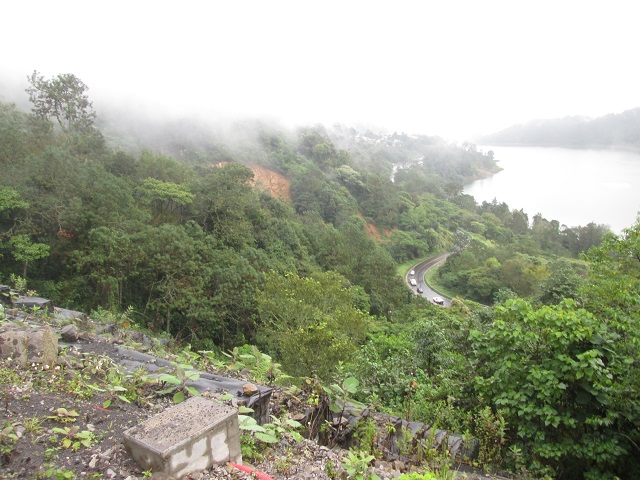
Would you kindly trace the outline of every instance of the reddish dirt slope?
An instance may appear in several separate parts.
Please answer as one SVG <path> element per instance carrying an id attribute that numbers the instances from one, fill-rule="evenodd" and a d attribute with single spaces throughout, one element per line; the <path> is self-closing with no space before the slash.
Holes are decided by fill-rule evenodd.
<path id="1" fill-rule="evenodd" d="M 289 180 L 282 175 L 259 165 L 248 165 L 254 173 L 254 185 L 267 191 L 277 198 L 285 199 L 291 202 L 290 184 Z"/>
<path id="2" fill-rule="evenodd" d="M 258 188 L 262 188 L 275 197 L 291 201 L 290 185 L 290 181 L 282 175 L 263 166 L 257 165 L 247 165 L 254 172 L 254 178 L 253 185 Z M 382 236 L 379 230 L 371 223 L 367 223 L 365 229 L 370 238 L 378 242 L 382 241 Z M 389 238 L 391 231 L 389 230 L 385 230 L 384 235 Z M 224 162 L 217 165 L 222 166 Z"/>

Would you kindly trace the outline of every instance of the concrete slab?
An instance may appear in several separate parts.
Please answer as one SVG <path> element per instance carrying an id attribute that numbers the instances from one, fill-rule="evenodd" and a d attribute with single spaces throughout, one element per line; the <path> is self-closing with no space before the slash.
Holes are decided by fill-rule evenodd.
<path id="1" fill-rule="evenodd" d="M 172 407 L 123 433 L 125 446 L 134 459 L 145 469 L 151 469 L 157 472 L 163 472 L 178 478 L 190 473 L 206 469 L 213 465 L 225 464 L 229 461 L 241 464 L 240 439 L 237 410 L 201 397 L 192 397 L 182 403 Z"/>

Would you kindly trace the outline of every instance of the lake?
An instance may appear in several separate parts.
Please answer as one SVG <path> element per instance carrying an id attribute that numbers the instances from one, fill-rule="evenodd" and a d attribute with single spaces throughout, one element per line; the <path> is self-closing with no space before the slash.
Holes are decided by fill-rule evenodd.
<path id="1" fill-rule="evenodd" d="M 472 182 L 464 187 L 464 193 L 473 196 L 479 204 L 485 201 L 491 202 L 494 198 L 509 205 L 510 209 L 522 209 L 528 214 L 530 222 L 537 212 L 548 220 L 555 220 L 570 227 L 586 225 L 591 222 L 608 225 L 616 233 L 621 233 L 622 229 L 633 225 L 640 210 L 640 153 L 620 150 L 578 149 L 550 147 L 524 147 L 478 146 L 479 150 L 486 152 L 492 149 L 502 171 L 488 178 Z"/>

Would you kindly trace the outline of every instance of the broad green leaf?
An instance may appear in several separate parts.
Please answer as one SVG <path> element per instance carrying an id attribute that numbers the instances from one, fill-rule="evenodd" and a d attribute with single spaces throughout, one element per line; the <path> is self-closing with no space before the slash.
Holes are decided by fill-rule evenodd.
<path id="1" fill-rule="evenodd" d="M 352 377 L 349 377 L 345 379 L 343 383 L 344 389 L 350 393 L 356 393 L 359 382 L 356 378 Z"/>
<path id="2" fill-rule="evenodd" d="M 199 396 L 201 395 L 199 391 L 193 387 L 189 386 L 185 386 L 186 390 L 193 396 Z"/>
<path id="3" fill-rule="evenodd" d="M 158 379 L 163 382 L 172 384 L 179 385 L 182 383 L 180 379 L 176 376 L 167 374 L 164 374 L 160 376 L 159 375 Z"/>
<path id="4" fill-rule="evenodd" d="M 258 432 L 255 433 L 256 438 L 257 438 L 266 443 L 277 443 L 278 439 L 274 436 L 270 435 L 266 433 Z"/>
<path id="5" fill-rule="evenodd" d="M 181 391 L 177 392 L 173 395 L 173 402 L 176 404 L 178 404 L 184 401 L 185 397 L 185 394 Z"/>

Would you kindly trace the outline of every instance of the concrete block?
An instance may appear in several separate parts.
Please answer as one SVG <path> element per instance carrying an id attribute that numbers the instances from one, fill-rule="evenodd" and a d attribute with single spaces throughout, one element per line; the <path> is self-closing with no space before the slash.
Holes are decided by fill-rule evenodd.
<path id="1" fill-rule="evenodd" d="M 235 409 L 217 403 L 202 397 L 192 397 L 184 402 L 172 407 L 123 433 L 125 447 L 142 468 L 160 471 L 179 478 L 189 473 L 206 469 L 214 465 L 225 464 L 229 461 L 241 464 L 240 437 L 237 413 Z"/>
<path id="2" fill-rule="evenodd" d="M 51 300 L 46 299 L 39 297 L 20 296 L 18 299 L 13 302 L 14 306 L 24 311 L 28 311 L 33 310 L 34 307 L 39 309 L 41 311 L 45 311 L 48 313 L 54 313 L 54 306 Z"/>
<path id="3" fill-rule="evenodd" d="M 12 323 L 5 323 L 0 328 L 0 357 L 11 357 L 22 366 L 32 363 L 38 363 L 45 364 L 51 367 L 56 365 L 58 353 L 58 341 L 57 336 L 51 327 L 45 325 L 40 327 L 34 328 L 28 326 L 22 327 Z"/>
<path id="4" fill-rule="evenodd" d="M 64 322 L 75 322 L 79 320 L 82 321 L 86 320 L 87 317 L 85 313 L 77 311 L 62 308 L 58 307 L 54 307 L 53 317 Z"/>
<path id="5" fill-rule="evenodd" d="M 12 302 L 11 291 L 10 287 L 5 285 L 0 285 L 0 304 L 2 304 L 7 307 L 11 307 L 12 306 Z"/>

